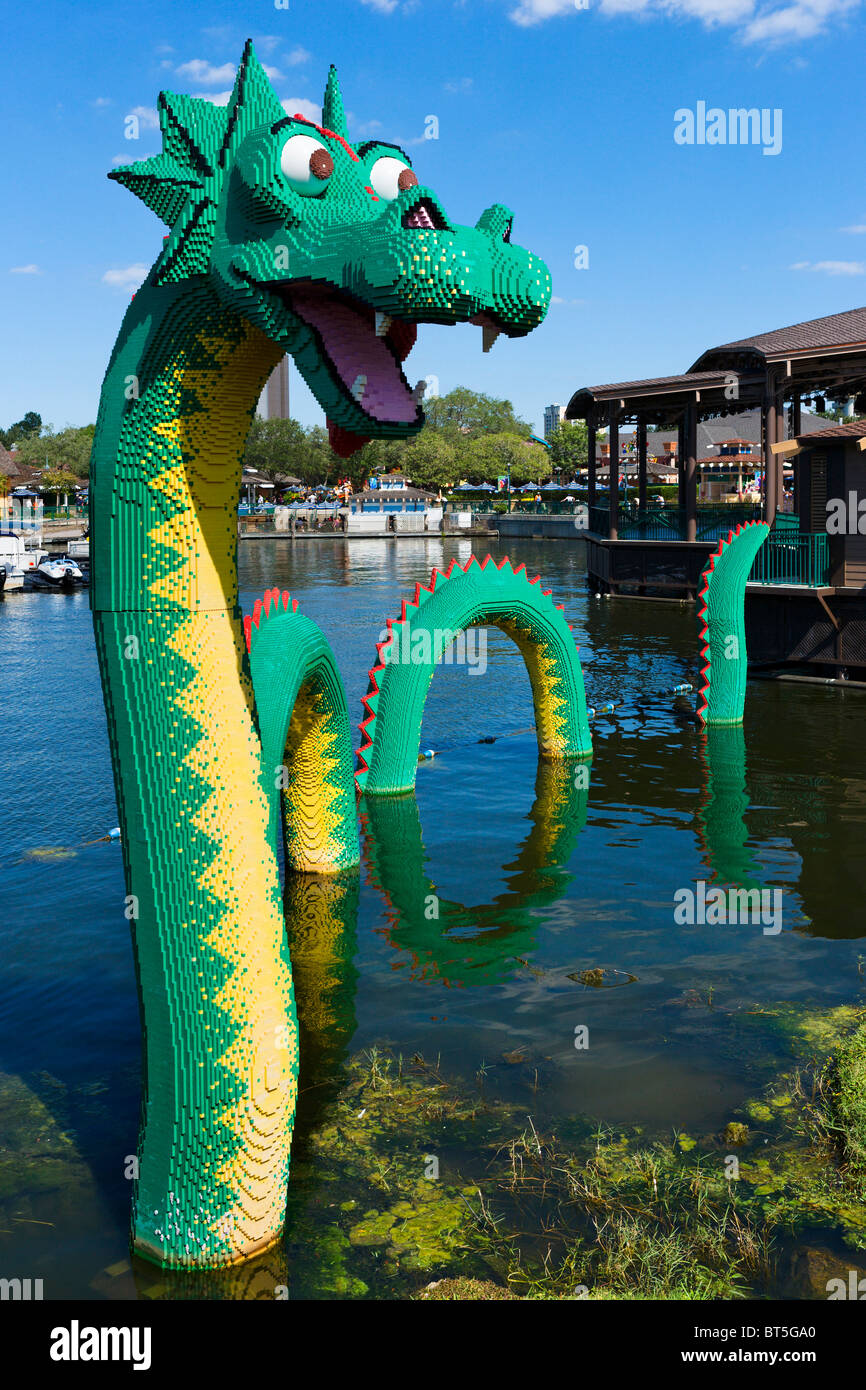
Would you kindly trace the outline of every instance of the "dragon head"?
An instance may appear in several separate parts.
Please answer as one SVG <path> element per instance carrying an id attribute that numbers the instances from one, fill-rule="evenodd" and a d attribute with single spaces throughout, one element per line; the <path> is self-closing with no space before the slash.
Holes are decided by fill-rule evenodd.
<path id="1" fill-rule="evenodd" d="M 371 438 L 408 437 L 423 427 L 422 382 L 413 391 L 403 369 L 421 322 L 478 324 L 486 352 L 500 333 L 523 337 L 541 322 L 550 302 L 551 278 L 543 260 L 511 242 L 512 213 L 500 204 L 486 209 L 473 228 L 452 223 L 433 190 L 419 182 L 406 153 L 376 140 L 351 145 L 336 70 L 330 69 L 320 126 L 301 115 L 286 115 L 248 41 L 228 106 L 163 92 L 158 100 L 164 152 L 109 174 L 133 191 L 169 225 L 170 233 L 151 276 L 157 286 L 206 275 L 223 303 L 261 329 L 274 344 L 291 356 L 327 416 L 332 446 L 346 457 Z"/>

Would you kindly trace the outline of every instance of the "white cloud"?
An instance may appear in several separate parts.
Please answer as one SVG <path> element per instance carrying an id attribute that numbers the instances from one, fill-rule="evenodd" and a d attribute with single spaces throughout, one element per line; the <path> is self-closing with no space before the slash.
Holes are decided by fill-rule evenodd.
<path id="1" fill-rule="evenodd" d="M 159 119 L 157 109 L 140 105 L 133 108 L 128 114 L 138 118 L 139 126 L 144 129 L 159 129 Z"/>
<path id="2" fill-rule="evenodd" d="M 30 263 L 24 265 L 11 267 L 8 273 L 24 275 L 37 275 L 42 273 L 38 265 L 34 263 Z"/>
<path id="3" fill-rule="evenodd" d="M 112 159 L 111 163 L 113 167 L 124 166 L 150 159 L 155 157 L 153 153 L 149 152 L 141 154 L 137 154 L 131 155 L 128 153 L 115 155 Z"/>
<path id="4" fill-rule="evenodd" d="M 845 261 L 828 260 L 812 263 L 807 261 L 793 264 L 790 268 L 794 270 L 809 270 L 835 276 L 856 276 L 866 274 L 866 263 L 857 261 Z"/>
<path id="5" fill-rule="evenodd" d="M 111 99 L 104 97 L 98 97 L 89 104 L 95 108 L 103 108 L 112 104 Z"/>
<path id="6" fill-rule="evenodd" d="M 866 234 L 866 224 L 855 224 L 839 229 L 844 233 L 857 235 L 862 234 Z"/>
<path id="7" fill-rule="evenodd" d="M 706 27 L 725 26 L 737 29 L 744 43 L 776 44 L 810 38 L 827 31 L 835 20 L 859 6 L 862 0 L 788 0 L 781 4 L 774 0 L 708 0 L 600 0 L 599 11 L 609 16 L 635 15 L 642 16 L 652 15 L 697 19 Z M 520 0 L 509 12 L 509 17 L 517 26 L 528 27 L 577 11 L 574 0 Z"/>
<path id="8" fill-rule="evenodd" d="M 322 119 L 322 107 L 304 98 L 294 97 L 283 100 L 281 104 L 288 115 L 300 114 L 320 126 Z"/>
<path id="9" fill-rule="evenodd" d="M 176 69 L 177 75 L 206 86 L 219 86 L 226 83 L 233 84 L 236 73 L 235 64 L 227 63 L 219 66 L 213 65 L 202 59 L 194 59 L 180 65 Z"/>
<path id="10" fill-rule="evenodd" d="M 308 62 L 311 57 L 310 52 L 301 46 L 297 46 L 289 53 L 286 62 L 291 66 L 296 66 Z"/>
<path id="11" fill-rule="evenodd" d="M 653 7 L 675 16 L 698 19 L 708 27 L 716 25 L 737 25 L 753 18 L 755 10 L 755 0 L 659 0 Z"/>
<path id="12" fill-rule="evenodd" d="M 124 268 L 110 269 L 101 277 L 103 282 L 113 287 L 130 290 L 138 288 L 147 276 L 149 267 L 142 263 L 136 263 Z"/>
<path id="13" fill-rule="evenodd" d="M 444 90 L 452 94 L 466 94 L 473 90 L 473 81 L 472 77 L 465 77 L 445 84 Z"/>
<path id="14" fill-rule="evenodd" d="M 361 0 L 362 3 L 384 14 L 392 14 L 399 6 L 399 0 Z"/>
<path id="15" fill-rule="evenodd" d="M 520 0 L 517 8 L 511 11 L 509 16 L 513 22 L 521 26 L 526 27 L 539 23 L 562 14 L 575 12 L 574 0 Z"/>
<path id="16" fill-rule="evenodd" d="M 257 53 L 262 54 L 269 55 L 280 45 L 283 40 L 281 36 L 275 35 L 259 35 L 254 38 L 254 46 Z M 228 39 L 224 39 L 223 41 L 228 41 Z"/>
<path id="17" fill-rule="evenodd" d="M 223 91 L 215 93 L 199 92 L 191 94 L 195 99 L 208 101 L 215 105 L 222 106 L 226 106 L 231 99 L 232 89 L 228 89 Z"/>
<path id="18" fill-rule="evenodd" d="M 796 0 L 776 9 L 765 8 L 747 25 L 743 36 L 746 42 L 759 42 L 780 43 L 798 39 L 811 38 L 827 30 L 829 22 L 857 7 L 861 0 Z"/>

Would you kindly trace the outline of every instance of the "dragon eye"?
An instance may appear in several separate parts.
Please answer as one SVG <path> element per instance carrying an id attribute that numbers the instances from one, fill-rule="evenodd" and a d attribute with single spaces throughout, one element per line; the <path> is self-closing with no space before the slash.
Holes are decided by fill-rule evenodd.
<path id="1" fill-rule="evenodd" d="M 405 162 L 393 157 L 382 157 L 375 162 L 370 173 L 370 183 L 376 194 L 387 200 L 394 200 L 401 192 L 418 184 L 418 178 Z"/>
<path id="2" fill-rule="evenodd" d="M 298 134 L 288 139 L 281 152 L 280 166 L 283 174 L 294 191 L 304 196 L 316 196 L 321 194 L 325 189 L 334 169 L 333 157 L 321 142 L 309 136 Z"/>

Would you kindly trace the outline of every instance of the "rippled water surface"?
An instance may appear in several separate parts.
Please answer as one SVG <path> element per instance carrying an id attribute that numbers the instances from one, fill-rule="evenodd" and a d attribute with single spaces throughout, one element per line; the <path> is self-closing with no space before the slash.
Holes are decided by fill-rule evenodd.
<path id="1" fill-rule="evenodd" d="M 689 703 L 654 694 L 698 677 L 694 612 L 678 604 L 594 601 L 586 592 L 581 545 L 525 542 L 510 548 L 562 603 L 579 641 L 590 705 L 621 701 L 614 715 L 596 720 L 590 789 L 575 789 L 572 776 L 537 762 L 532 724 L 529 682 L 516 649 L 500 633 L 489 631 L 484 672 L 454 665 L 437 671 L 426 709 L 421 747 L 443 751 L 418 771 L 417 797 L 361 808 L 364 856 L 359 894 L 344 905 L 345 943 L 332 1033 L 319 1041 L 317 1084 L 337 1075 L 341 1057 L 375 1045 L 437 1058 L 443 1073 L 471 1079 L 482 1070 L 492 1094 L 530 1101 L 541 1122 L 583 1113 L 604 1122 L 645 1125 L 650 1133 L 718 1128 L 745 1097 L 774 1043 L 757 1028 L 747 1049 L 733 1024 L 742 1014 L 781 1000 L 828 1006 L 861 998 L 866 796 L 862 691 L 750 682 L 744 729 L 703 737 L 688 717 Z M 119 847 L 99 840 L 117 820 L 87 595 L 9 594 L 0 604 L 3 706 L 0 763 L 1 1118 L 33 1128 L 35 1143 L 58 1143 L 47 1116 L 74 1140 L 81 1162 L 70 1191 L 3 1192 L 2 1265 L 45 1275 L 47 1296 L 105 1296 L 105 1270 L 125 1258 L 129 1199 L 124 1160 L 135 1152 L 139 1091 L 139 1019 Z M 289 589 L 333 644 L 355 718 L 384 621 L 431 568 L 487 551 L 487 541 L 242 541 L 239 559 L 243 608 L 274 583 Z M 781 926 L 682 926 L 673 920 L 676 891 L 713 880 L 781 890 Z M 299 1121 L 299 1144 L 319 1113 L 307 1104 Z M 603 988 L 588 988 L 576 975 L 601 968 Z M 575 1028 L 589 1027 L 590 1048 L 575 1049 Z M 427 920 L 425 904 L 435 893 L 440 919 Z"/>

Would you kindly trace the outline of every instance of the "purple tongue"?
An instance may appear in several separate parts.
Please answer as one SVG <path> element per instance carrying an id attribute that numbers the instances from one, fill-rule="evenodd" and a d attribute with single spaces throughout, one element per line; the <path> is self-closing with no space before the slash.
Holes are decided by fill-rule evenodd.
<path id="1" fill-rule="evenodd" d="M 366 318 L 344 301 L 319 293 L 298 289 L 292 293 L 292 309 L 305 321 L 319 332 L 329 357 L 348 391 L 355 396 L 365 413 L 378 421 L 414 422 L 417 412 L 416 402 L 402 379 L 400 370 L 383 338 L 378 338 Z"/>

